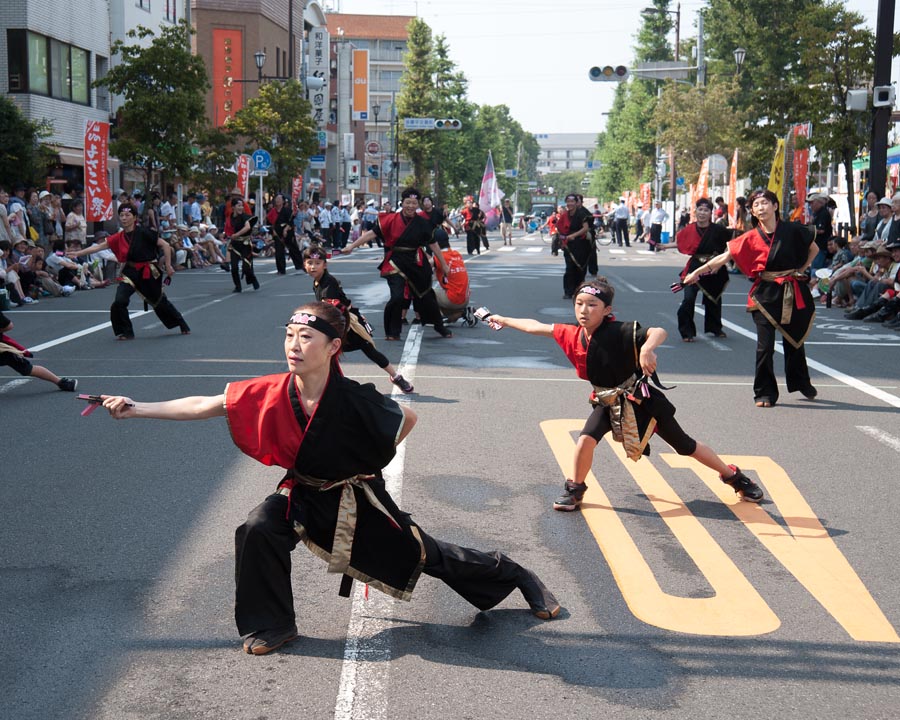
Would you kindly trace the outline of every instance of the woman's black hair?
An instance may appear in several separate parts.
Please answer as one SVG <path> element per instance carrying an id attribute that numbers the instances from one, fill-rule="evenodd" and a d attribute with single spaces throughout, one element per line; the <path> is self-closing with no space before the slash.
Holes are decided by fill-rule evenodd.
<path id="1" fill-rule="evenodd" d="M 751 223 L 754 228 L 759 224 L 759 221 L 753 213 L 752 215 L 752 207 L 755 200 L 760 197 L 764 197 L 776 206 L 775 213 L 775 217 L 776 221 L 780 220 L 780 202 L 777 196 L 771 190 L 759 188 L 750 193 L 747 199 L 748 206 L 751 208 Z"/>

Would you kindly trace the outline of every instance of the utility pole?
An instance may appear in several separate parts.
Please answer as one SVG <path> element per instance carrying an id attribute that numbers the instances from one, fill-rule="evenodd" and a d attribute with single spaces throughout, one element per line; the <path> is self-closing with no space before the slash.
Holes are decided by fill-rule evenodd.
<path id="1" fill-rule="evenodd" d="M 895 0 L 879 0 L 876 30 L 875 61 L 873 87 L 890 86 Z M 873 108 L 873 114 L 870 147 L 869 188 L 875 190 L 879 196 L 883 195 L 886 185 L 887 135 L 892 108 L 888 106 Z"/>

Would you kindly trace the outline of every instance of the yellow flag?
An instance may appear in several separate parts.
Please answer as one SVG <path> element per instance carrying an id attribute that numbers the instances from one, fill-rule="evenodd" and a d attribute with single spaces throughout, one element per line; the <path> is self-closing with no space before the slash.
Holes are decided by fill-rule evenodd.
<path id="1" fill-rule="evenodd" d="M 778 139 L 774 158 L 770 173 L 767 188 L 779 198 L 779 204 L 783 193 L 785 162 L 785 143 L 783 139 Z"/>

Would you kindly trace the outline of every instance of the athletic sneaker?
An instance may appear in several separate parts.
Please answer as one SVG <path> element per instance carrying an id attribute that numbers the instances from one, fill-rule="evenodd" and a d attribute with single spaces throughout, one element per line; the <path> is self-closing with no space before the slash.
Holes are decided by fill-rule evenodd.
<path id="1" fill-rule="evenodd" d="M 76 287 L 71 285 L 64 285 L 61 290 L 61 294 L 65 297 L 67 297 L 76 291 Z"/>
<path id="2" fill-rule="evenodd" d="M 399 388 L 404 394 L 409 394 L 414 392 L 414 387 L 399 373 L 392 377 L 391 378 L 391 382 Z"/>
<path id="3" fill-rule="evenodd" d="M 78 380 L 70 378 L 62 377 L 57 384 L 58 388 L 63 391 L 72 392 L 76 390 L 78 384 Z"/>
<path id="4" fill-rule="evenodd" d="M 587 487 L 586 483 L 576 483 L 567 479 L 565 485 L 565 489 L 564 494 L 553 503 L 553 509 L 563 511 L 574 511 L 580 506 Z"/>
<path id="5" fill-rule="evenodd" d="M 731 477 L 726 479 L 720 475 L 720 479 L 727 484 L 733 487 L 736 493 L 741 496 L 742 500 L 759 503 L 765 496 L 761 488 L 740 471 L 738 467 L 734 465 L 727 466 L 735 472 Z"/>

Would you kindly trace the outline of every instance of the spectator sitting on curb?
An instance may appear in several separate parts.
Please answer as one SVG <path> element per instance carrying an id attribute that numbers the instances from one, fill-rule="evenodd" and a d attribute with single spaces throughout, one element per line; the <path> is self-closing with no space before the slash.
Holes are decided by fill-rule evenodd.
<path id="1" fill-rule="evenodd" d="M 858 282 L 856 279 L 860 268 L 867 269 L 871 262 L 871 258 L 863 247 L 869 243 L 862 241 L 862 236 L 857 236 L 850 241 L 849 248 L 853 258 L 836 270 L 828 280 L 835 306 L 845 308 L 850 306 L 853 302 L 854 296 L 853 283 Z M 860 292 L 865 284 L 860 282 Z"/>
<path id="2" fill-rule="evenodd" d="M 827 249 L 828 254 L 832 257 L 827 269 L 832 272 L 832 274 L 851 261 L 854 256 L 850 249 L 848 248 L 846 239 L 841 236 L 834 236 L 828 240 Z M 830 284 L 830 276 L 827 278 L 820 278 L 813 274 L 810 280 L 810 286 L 815 298 L 817 290 L 822 303 L 826 302 L 826 297 Z"/>
<path id="3" fill-rule="evenodd" d="M 28 358 L 32 357 L 31 353 L 6 335 L 13 327 L 13 322 L 0 312 L 0 366 L 9 366 L 20 375 L 27 377 L 35 377 L 53 383 L 62 391 L 74 392 L 78 384 L 77 379 L 59 377 L 43 366 L 32 364 Z"/>
<path id="4" fill-rule="evenodd" d="M 879 301 L 886 290 L 894 286 L 894 279 L 888 274 L 892 263 L 891 251 L 880 245 L 874 252 L 874 264 L 873 271 L 863 276 L 869 279 L 864 290 L 857 300 L 856 307 L 844 316 L 849 320 L 860 320 L 878 311 L 882 306 Z"/>
<path id="5" fill-rule="evenodd" d="M 201 223 L 199 226 L 199 233 L 196 241 L 211 263 L 222 264 L 225 260 L 221 252 L 224 243 L 216 237 L 217 229 L 216 225 L 209 225 Z"/>
<path id="6" fill-rule="evenodd" d="M 21 284 L 18 272 L 18 265 L 10 259 L 11 249 L 11 243 L 7 240 L 0 240 L 0 284 L 8 290 L 10 294 L 10 301 L 18 307 L 26 304 L 25 298 L 28 297 L 28 302 L 32 299 L 27 296 Z"/>

